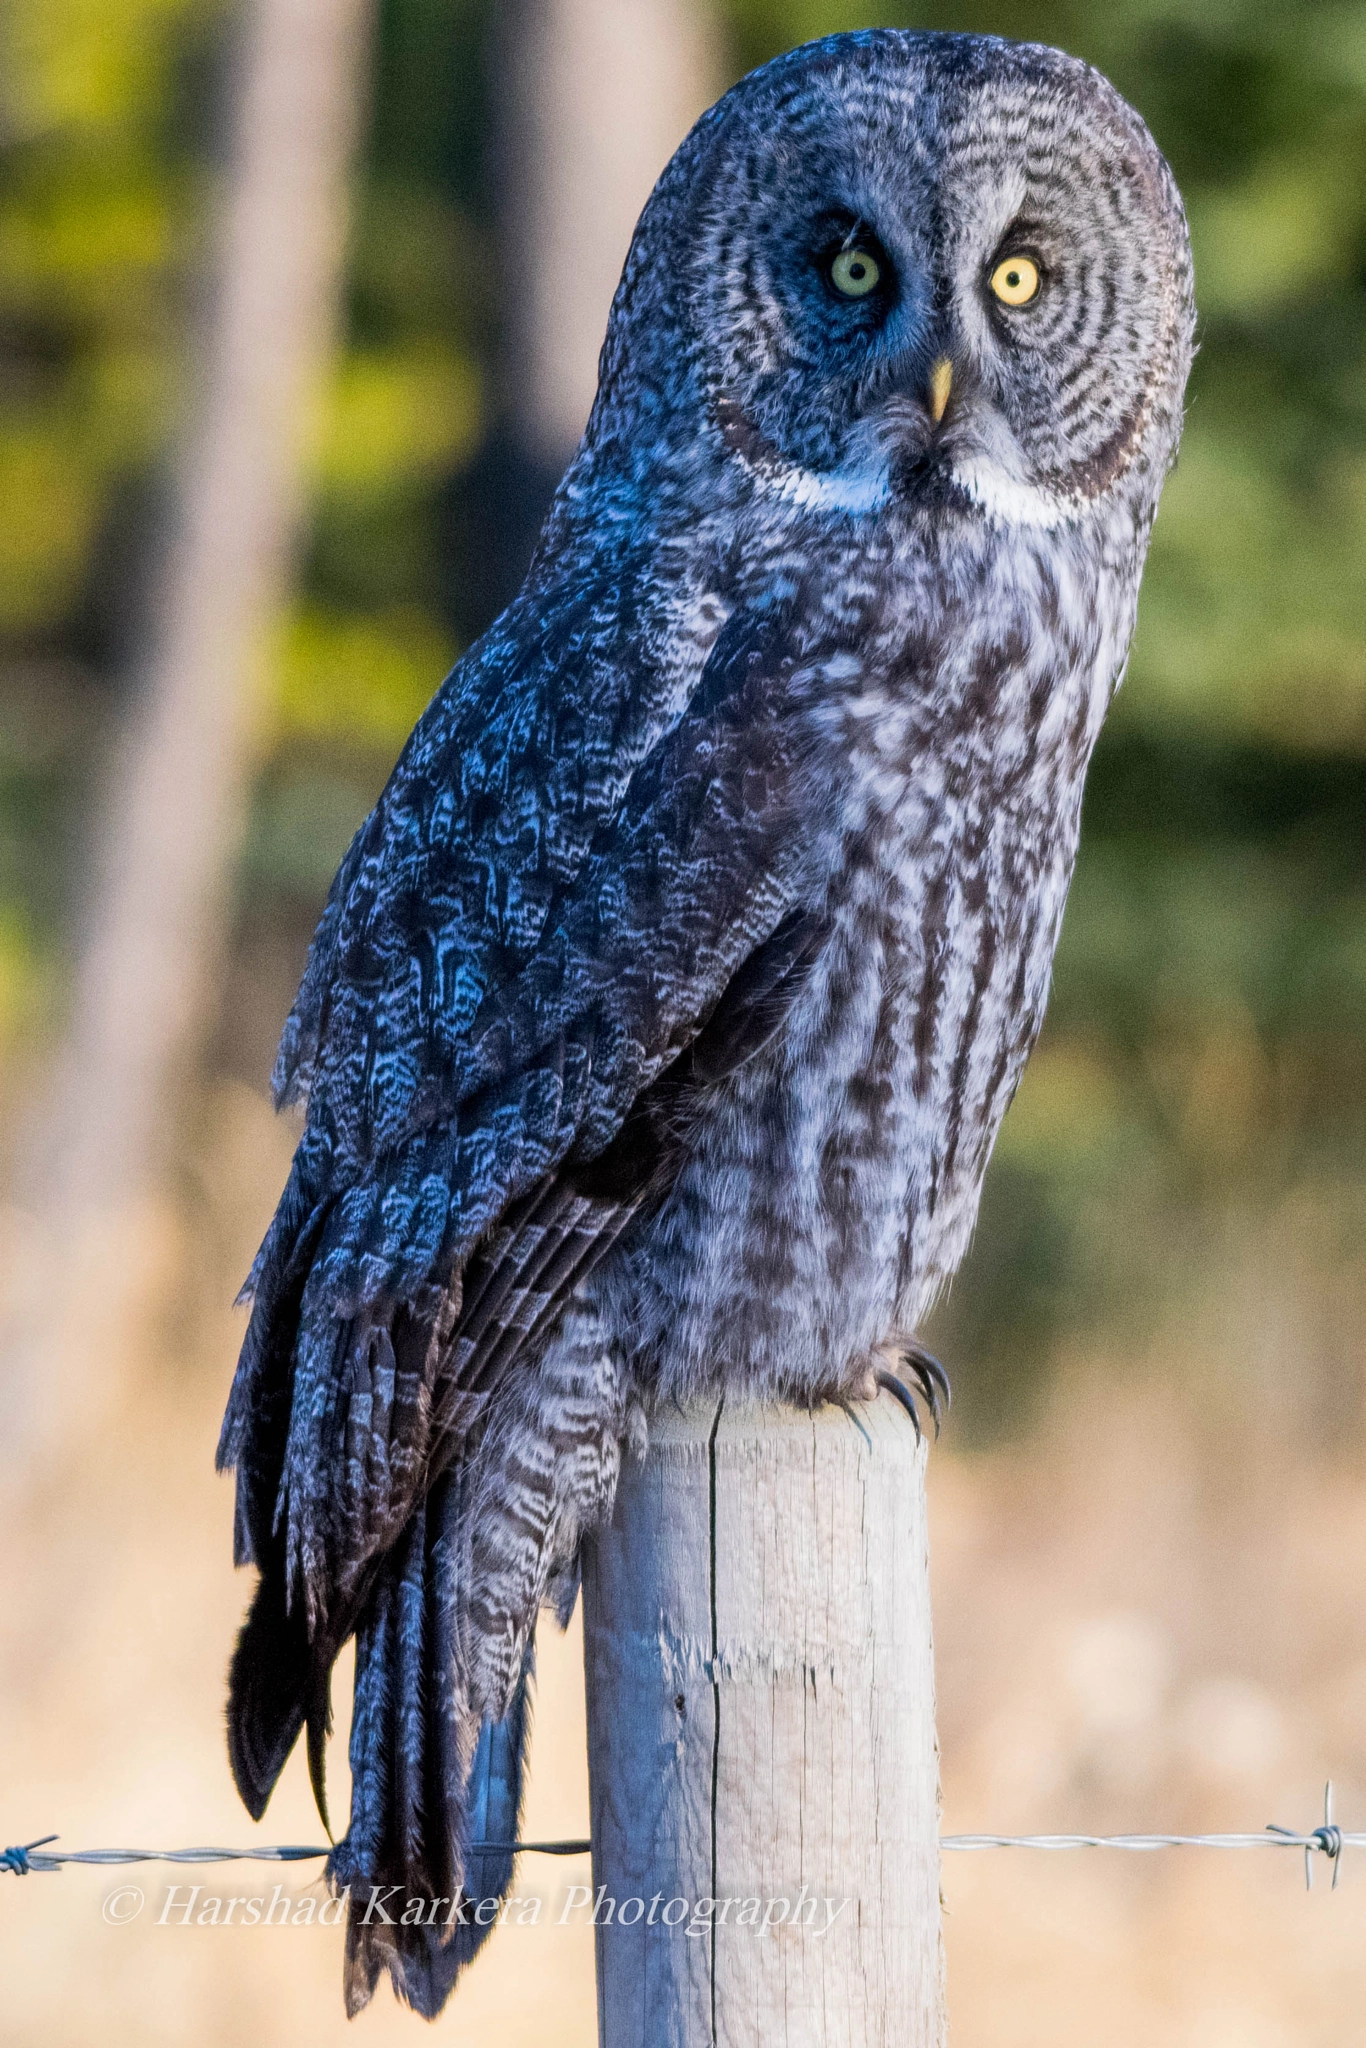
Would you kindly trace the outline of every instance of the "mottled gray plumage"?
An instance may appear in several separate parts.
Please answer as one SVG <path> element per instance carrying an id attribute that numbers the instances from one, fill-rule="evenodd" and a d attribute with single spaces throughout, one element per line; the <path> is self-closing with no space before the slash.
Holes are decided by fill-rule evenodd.
<path id="1" fill-rule="evenodd" d="M 255 1303 L 220 1447 L 238 1473 L 237 1552 L 262 1578 L 234 1663 L 229 1738 L 242 1795 L 257 1814 L 305 1721 L 318 1781 L 332 1659 L 357 1634 L 352 1825 L 332 1858 L 333 1881 L 441 1898 L 505 1885 L 506 1859 L 471 1874 L 468 1844 L 516 1825 L 531 1635 L 540 1603 L 572 1605 L 581 1533 L 609 1510 L 621 1454 L 660 1398 L 719 1388 L 805 1400 L 864 1393 L 906 1346 L 967 1245 L 989 1149 L 1039 1025 L 1077 838 L 1083 772 L 1125 658 L 1149 527 L 1178 436 L 1193 317 L 1180 198 L 1143 124 L 1094 71 L 1055 52 L 979 39 L 876 31 L 808 46 L 745 80 L 696 126 L 643 213 L 610 321 L 596 406 L 520 596 L 441 688 L 338 872 L 279 1055 L 278 1097 L 307 1103 L 306 1135 L 249 1284 Z M 364 2003 L 382 1966 L 422 2011 L 438 2009 L 479 1930 L 365 1925 L 351 1913 L 347 2002 Z M 992 296 L 993 265 L 1026 250 L 1043 283 L 1028 305 Z M 841 297 L 830 265 L 855 245 L 876 257 L 877 289 Z"/>

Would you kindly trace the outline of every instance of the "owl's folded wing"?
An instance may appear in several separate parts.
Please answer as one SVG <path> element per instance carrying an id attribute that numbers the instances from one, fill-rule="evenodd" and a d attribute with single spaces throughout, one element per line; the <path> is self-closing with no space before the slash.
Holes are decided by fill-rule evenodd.
<path id="1" fill-rule="evenodd" d="M 461 1099 L 474 1083 L 470 1048 L 535 961 L 544 978 L 554 935 L 576 895 L 629 816 L 640 831 L 648 801 L 642 786 L 672 738 L 681 804 L 688 801 L 685 731 L 706 742 L 700 729 L 753 663 L 778 665 L 788 624 L 780 610 L 740 613 L 724 628 L 690 703 L 681 702 L 678 676 L 655 671 L 625 639 L 620 611 L 590 587 L 569 603 L 558 597 L 546 623 L 505 622 L 453 672 L 412 735 L 377 806 L 354 839 L 333 884 L 274 1073 L 277 1100 L 311 1102 L 311 1170 L 318 1187 L 348 1185 L 379 1155 Z"/>
<path id="2" fill-rule="evenodd" d="M 383 1092 L 386 1074 L 361 1033 L 348 1061 L 329 1068 L 325 1041 L 315 1068 L 309 1130 L 256 1272 L 253 1315 L 225 1422 L 220 1461 L 238 1466 L 238 1552 L 262 1565 L 264 1586 L 238 1655 L 235 1680 L 274 1667 L 285 1692 L 246 1711 L 238 1772 L 262 1800 L 310 1705 L 288 1674 L 311 1637 L 329 1664 L 364 1598 L 367 1582 L 437 1472 L 457 1454 L 510 1361 L 548 1329 L 566 1298 L 634 1215 L 672 1177 L 685 1093 L 713 1084 L 777 1027 L 819 944 L 820 922 L 810 906 L 813 782 L 809 713 L 810 680 L 765 635 L 725 634 L 686 715 L 634 772 L 615 815 L 594 837 L 572 882 L 555 894 L 530 957 L 490 987 L 445 1057 L 410 1094 L 406 1129 L 340 1188 L 310 1157 L 310 1142 L 338 1113 L 332 1074 L 356 1068 Z M 354 981 L 332 996 L 333 1029 L 357 992 Z"/>

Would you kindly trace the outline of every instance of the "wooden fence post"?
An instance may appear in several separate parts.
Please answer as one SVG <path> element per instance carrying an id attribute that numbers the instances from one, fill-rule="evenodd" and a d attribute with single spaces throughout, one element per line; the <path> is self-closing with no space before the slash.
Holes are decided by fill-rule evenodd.
<path id="1" fill-rule="evenodd" d="M 938 1783 L 924 1486 L 926 1453 L 905 1413 L 887 1397 L 849 1412 L 830 1405 L 814 1412 L 713 1401 L 657 1416 L 646 1459 L 624 1468 L 612 1524 L 585 1550 L 584 1599 L 600 2045 L 613 2048 L 941 2048 L 944 2036 L 938 1833 Z"/>

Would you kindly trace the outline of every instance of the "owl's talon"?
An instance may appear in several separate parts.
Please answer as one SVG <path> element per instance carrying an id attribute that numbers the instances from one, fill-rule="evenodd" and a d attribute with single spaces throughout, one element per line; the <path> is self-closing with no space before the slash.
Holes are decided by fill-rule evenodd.
<path id="1" fill-rule="evenodd" d="M 910 1344 L 905 1349 L 902 1360 L 929 1405 L 934 1422 L 936 1438 L 939 1434 L 943 1417 L 951 1405 L 951 1386 L 946 1372 L 941 1363 L 920 1344 Z"/>
<path id="2" fill-rule="evenodd" d="M 901 1402 L 916 1423 L 917 1433 L 921 1433 L 920 1418 L 914 1395 L 919 1394 L 930 1410 L 936 1439 L 940 1436 L 943 1417 L 951 1403 L 951 1389 L 947 1374 L 938 1360 L 920 1344 L 909 1344 L 901 1351 L 901 1363 L 911 1382 L 910 1388 L 904 1379 L 886 1368 L 875 1372 L 876 1387 L 890 1392 Z"/>
<path id="3" fill-rule="evenodd" d="M 906 1384 L 896 1375 L 885 1369 L 878 1369 L 874 1375 L 878 1388 L 889 1392 L 900 1402 L 912 1420 L 918 1440 L 923 1439 L 923 1431 L 917 1407 L 914 1398 Z M 938 1432 L 938 1423 L 936 1419 L 936 1435 Z"/>

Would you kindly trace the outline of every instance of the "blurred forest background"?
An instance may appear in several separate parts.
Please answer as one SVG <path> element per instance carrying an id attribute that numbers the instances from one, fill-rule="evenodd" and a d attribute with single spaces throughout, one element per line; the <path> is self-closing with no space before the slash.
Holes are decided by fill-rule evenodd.
<path id="1" fill-rule="evenodd" d="M 649 166 L 629 213 L 694 113 L 733 77 L 803 38 L 873 22 L 991 31 L 1059 44 L 1099 64 L 1147 117 L 1190 209 L 1201 323 L 1186 438 L 1158 520 L 1130 671 L 1096 759 L 1048 1024 L 992 1163 L 976 1247 L 934 1334 L 955 1378 L 954 1425 L 936 1464 L 944 1762 L 951 1825 L 1260 1825 L 1273 1795 L 1298 1825 L 1328 1762 L 1366 1802 L 1366 51 L 1363 0 L 1044 0 L 878 9 L 837 0 L 574 0 L 589 58 L 555 57 L 561 107 L 596 135 L 635 121 Z M 110 1608 L 133 1622 L 162 1538 L 182 1557 L 181 1596 L 209 1617 L 165 1710 L 216 1726 L 216 1684 L 241 1588 L 227 1585 L 227 1493 L 207 1473 L 236 1328 L 225 1312 L 283 1176 L 290 1140 L 263 1102 L 273 1049 L 332 870 L 439 679 L 508 597 L 588 402 L 581 378 L 546 384 L 545 205 L 527 185 L 526 160 L 558 146 L 534 62 L 533 0 L 384 0 L 355 42 L 363 72 L 336 345 L 319 383 L 290 578 L 240 686 L 240 801 L 224 829 L 233 851 L 159 1165 L 174 1219 L 158 1346 L 123 1395 L 120 1487 L 46 1448 L 33 1538 L 64 1560 L 40 1605 L 86 1575 L 132 1473 L 164 1501 L 133 1554 L 112 1545 Z M 176 517 L 176 470 L 196 418 L 244 12 L 222 0 L 0 0 L 0 1090 L 16 1269 L 36 1114 L 73 1015 L 84 924 L 101 889 L 102 805 L 137 698 Z M 1366 1996 L 1361 1932 L 1308 1917 L 1287 1869 L 1070 1875 L 1014 1862 L 947 1872 L 956 2039 L 966 2043 L 1201 2041 L 1203 2048 L 1279 2048 Z M 103 1754 L 130 1803 L 102 1804 L 42 1702 L 88 1673 L 88 1643 L 58 1664 L 34 1613 L 9 1620 L 0 1702 L 4 1779 L 85 1787 L 69 1808 L 0 1815 L 0 1829 L 204 1833 L 200 1767 L 185 1763 L 182 1803 L 150 1802 L 156 1745 L 115 1712 L 82 1764 Z M 82 2039 L 84 2019 L 141 2009 L 128 1938 L 102 1928 L 88 1891 L 67 1953 L 99 1953 L 87 1985 L 58 1986 L 6 1965 L 25 2039 Z M 142 2012 L 141 2039 L 214 2038 L 285 2023 L 249 1990 L 256 1950 L 190 1967 L 187 1936 L 162 2032 Z M 47 1955 L 54 1909 L 31 1879 L 22 1904 L 24 1954 Z M 332 2039 L 339 1998 L 289 2005 L 291 2039 Z M 477 2009 L 512 2042 L 516 1977 Z M 573 261 L 583 214 L 623 204 L 587 186 L 561 240 Z M 73 1471 L 89 1481 L 83 1535 L 63 1512 Z M 684 40 L 649 65 L 650 18 Z M 94 1691 L 131 1684 L 126 1643 Z M 215 1780 L 219 1831 L 247 1832 Z M 636 100 L 663 92 L 652 129 Z"/>

